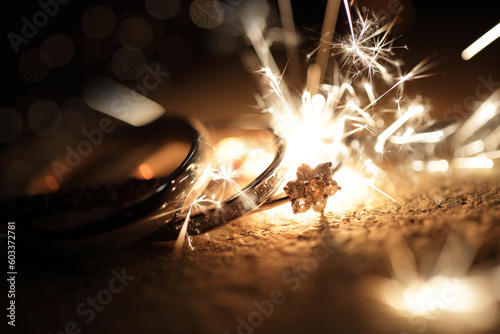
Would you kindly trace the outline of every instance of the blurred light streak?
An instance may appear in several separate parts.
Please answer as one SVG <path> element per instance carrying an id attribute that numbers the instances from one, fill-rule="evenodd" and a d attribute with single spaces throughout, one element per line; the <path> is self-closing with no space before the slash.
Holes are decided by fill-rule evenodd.
<path id="1" fill-rule="evenodd" d="M 400 117 L 377 137 L 377 142 L 375 146 L 375 150 L 380 153 L 382 153 L 384 148 L 385 143 L 390 136 L 406 122 L 412 117 L 417 114 L 423 112 L 424 110 L 422 106 L 410 106 L 407 112 Z"/>
<path id="2" fill-rule="evenodd" d="M 454 140 L 457 144 L 462 145 L 480 128 L 493 118 L 499 112 L 500 98 L 500 89 L 497 89 L 470 117 L 465 121 L 463 125 L 459 128 L 454 136 Z"/>
<path id="3" fill-rule="evenodd" d="M 463 51 L 461 55 L 462 59 L 466 60 L 466 61 L 470 59 L 491 43 L 500 36 L 500 23 L 499 23 L 491 29 L 482 36 Z"/>
<path id="4" fill-rule="evenodd" d="M 466 158 L 454 158 L 451 163 L 453 167 L 453 168 L 460 169 L 489 169 L 493 167 L 493 162 L 492 160 L 487 158 L 473 157 L 470 157 Z"/>

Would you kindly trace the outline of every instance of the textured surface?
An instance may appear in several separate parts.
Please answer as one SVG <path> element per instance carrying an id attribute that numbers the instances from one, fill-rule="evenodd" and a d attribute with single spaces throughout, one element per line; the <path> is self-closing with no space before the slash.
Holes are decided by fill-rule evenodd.
<path id="1" fill-rule="evenodd" d="M 380 302 L 363 297 L 359 288 L 363 278 L 373 275 L 390 277 L 390 264 L 387 254 L 391 241 L 403 236 L 423 271 L 435 261 L 451 231 L 462 235 L 469 244 L 479 248 L 473 267 L 491 267 L 500 263 L 500 179 L 493 173 L 472 177 L 467 175 L 427 180 L 405 192 L 399 191 L 397 204 L 381 198 L 369 206 L 318 215 L 296 216 L 291 219 L 276 219 L 275 215 L 259 214 L 248 216 L 210 234 L 193 239 L 194 250 L 185 247 L 180 258 L 172 256 L 173 243 L 142 243 L 103 257 L 73 261 L 37 261 L 28 265 L 18 278 L 22 291 L 17 297 L 20 315 L 18 320 L 27 333 L 58 333 L 67 327 L 80 329 L 85 333 L 357 333 L 434 333 L 431 321 L 422 326 L 402 317 Z M 120 293 L 106 293 L 114 276 L 113 269 L 131 276 Z M 77 307 L 89 297 L 107 302 L 91 321 L 88 304 Z M 265 306 L 264 312 L 270 315 L 258 317 L 256 304 Z M 241 319 L 259 326 L 240 326 Z M 273 307 L 265 300 L 275 300 Z M 121 285 L 114 281 L 116 291 Z"/>

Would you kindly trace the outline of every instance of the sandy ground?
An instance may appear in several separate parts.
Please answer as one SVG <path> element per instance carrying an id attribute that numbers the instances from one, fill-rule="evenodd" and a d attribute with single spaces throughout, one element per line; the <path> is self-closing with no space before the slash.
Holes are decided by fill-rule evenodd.
<path id="1" fill-rule="evenodd" d="M 422 273 L 430 273 L 449 235 L 459 235 L 469 249 L 478 249 L 471 269 L 486 269 L 500 264 L 500 180 L 495 172 L 484 175 L 462 175 L 430 179 L 397 194 L 398 204 L 382 198 L 368 206 L 320 215 L 297 216 L 280 220 L 269 214 L 252 214 L 209 234 L 193 238 L 194 251 L 186 245 L 179 259 L 172 255 L 173 242 L 160 243 L 142 242 L 112 254 L 86 259 L 63 261 L 47 259 L 24 265 L 18 280 L 18 316 L 16 329 L 23 333 L 328 333 L 407 333 L 474 332 L 473 328 L 456 319 L 441 326 L 438 320 L 406 316 L 381 302 L 367 297 L 366 291 L 375 287 L 373 276 L 391 277 L 392 271 L 388 253 L 401 254 L 404 250 L 393 245 L 404 239 L 412 251 Z M 500 326 L 496 325 L 485 331 L 496 333 Z"/>

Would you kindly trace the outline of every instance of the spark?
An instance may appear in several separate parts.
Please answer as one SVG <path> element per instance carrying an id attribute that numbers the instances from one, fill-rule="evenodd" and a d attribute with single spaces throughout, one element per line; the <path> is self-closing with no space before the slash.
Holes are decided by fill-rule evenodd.
<path id="1" fill-rule="evenodd" d="M 457 157 L 468 157 L 473 155 L 484 151 L 484 146 L 485 148 L 484 141 L 482 140 L 477 140 L 462 146 L 456 149 L 454 155 Z"/>
<path id="2" fill-rule="evenodd" d="M 410 134 L 409 130 L 407 136 L 393 136 L 389 137 L 389 141 L 394 144 L 398 144 L 403 145 L 401 144 L 418 143 L 436 143 L 442 140 L 444 133 L 442 130 L 437 130 L 439 131 L 427 132 L 414 135 Z"/>
<path id="3" fill-rule="evenodd" d="M 373 103 L 375 100 L 375 98 L 372 87 L 369 83 L 366 82 L 364 85 L 365 90 L 368 96 L 371 103 Z"/>
<path id="4" fill-rule="evenodd" d="M 183 246 L 185 240 L 187 236 L 187 229 L 189 221 L 193 206 L 191 206 L 193 205 L 189 206 L 187 214 L 178 236 L 178 237 L 174 245 L 174 256 L 178 257 L 179 256 Z"/>
<path id="5" fill-rule="evenodd" d="M 371 116 L 366 112 L 360 108 L 353 102 L 349 102 L 348 105 L 348 106 L 359 113 L 366 121 L 369 126 L 373 127 L 377 126 L 376 125 Z"/>
<path id="6" fill-rule="evenodd" d="M 377 142 L 375 146 L 375 150 L 380 153 L 383 152 L 384 145 L 388 138 L 394 133 L 406 122 L 412 117 L 417 114 L 423 112 L 424 110 L 422 106 L 418 106 L 414 107 L 409 107 L 408 111 L 399 118 L 393 123 L 377 137 Z"/>
<path id="7" fill-rule="evenodd" d="M 462 59 L 466 60 L 466 61 L 470 59 L 491 43 L 500 36 L 500 23 L 492 28 L 463 51 L 461 55 Z"/>
<path id="8" fill-rule="evenodd" d="M 500 104 L 500 89 L 497 89 L 492 96 L 479 107 L 464 123 L 457 131 L 454 137 L 455 142 L 462 144 L 468 139 L 479 129 L 500 112 L 499 108 Z"/>

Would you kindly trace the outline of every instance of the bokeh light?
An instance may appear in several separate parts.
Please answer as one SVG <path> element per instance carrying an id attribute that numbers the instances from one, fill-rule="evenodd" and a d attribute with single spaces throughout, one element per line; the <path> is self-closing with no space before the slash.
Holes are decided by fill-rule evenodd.
<path id="1" fill-rule="evenodd" d="M 141 75 L 140 69 L 143 68 L 147 61 L 147 59 L 143 52 L 139 49 L 132 47 L 122 47 L 115 52 L 111 60 L 111 68 L 114 74 L 120 79 L 129 81 L 137 79 Z"/>
<path id="2" fill-rule="evenodd" d="M 40 57 L 40 54 L 38 50 L 27 50 L 20 58 L 18 64 L 18 68 L 20 76 L 25 82 L 30 83 L 37 83 L 42 81 L 48 76 L 50 72 L 50 68 L 44 63 Z"/>
<path id="3" fill-rule="evenodd" d="M 53 34 L 47 38 L 43 41 L 40 50 L 40 57 L 43 63 L 49 67 L 53 68 L 57 67 L 61 67 L 65 65 L 72 59 L 74 52 L 75 47 L 73 42 L 71 38 L 66 35 L 62 34 Z"/>
<path id="4" fill-rule="evenodd" d="M 191 4 L 189 8 L 190 17 L 195 24 L 202 28 L 210 29 L 218 27 L 222 23 L 224 19 L 224 14 L 223 9 L 220 3 L 216 0 L 194 0 Z"/>
<path id="5" fill-rule="evenodd" d="M 163 20 L 172 18 L 179 13 L 180 9 L 180 0 L 146 0 L 145 5 L 146 11 L 154 18 Z"/>
<path id="6" fill-rule="evenodd" d="M 48 136 L 54 134 L 58 129 L 61 123 L 62 117 L 59 109 L 57 105 L 53 102 L 49 100 L 42 100 L 33 104 L 30 108 L 28 112 L 28 124 L 31 130 L 35 133 L 41 136 Z"/>
<path id="7" fill-rule="evenodd" d="M 151 42 L 153 38 L 153 33 L 152 28 L 149 23 L 145 20 L 139 17 L 133 17 L 123 21 L 120 25 L 118 29 L 117 36 L 119 41 L 122 46 L 130 46 L 135 47 L 139 49 L 143 49 L 147 47 Z"/>
<path id="8" fill-rule="evenodd" d="M 114 31 L 117 22 L 115 14 L 112 10 L 107 7 L 103 6 L 96 6 L 88 9 L 84 14 L 81 21 L 81 27 L 84 34 L 88 37 L 94 39 L 101 39 L 106 37 Z"/>

